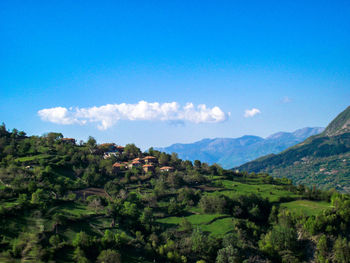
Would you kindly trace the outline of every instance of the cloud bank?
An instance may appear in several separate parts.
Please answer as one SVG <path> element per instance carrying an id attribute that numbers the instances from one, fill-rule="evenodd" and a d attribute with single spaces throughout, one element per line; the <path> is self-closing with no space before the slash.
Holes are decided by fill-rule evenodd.
<path id="1" fill-rule="evenodd" d="M 68 125 L 73 124 L 77 124 L 84 125 L 88 123 L 97 123 L 98 129 L 105 130 L 113 126 L 120 120 L 124 120 L 135 121 L 140 120 L 155 121 L 186 122 L 199 123 L 216 123 L 226 121 L 229 114 L 224 112 L 217 106 L 210 108 L 203 104 L 195 106 L 191 103 L 188 103 L 182 107 L 176 102 L 164 103 L 157 103 L 159 102 L 150 103 L 145 101 L 141 101 L 136 104 L 128 104 L 124 103 L 120 104 L 109 104 L 97 107 L 96 106 L 87 108 L 74 108 L 57 107 L 39 110 L 38 114 L 42 120 L 58 124 Z"/>
<path id="2" fill-rule="evenodd" d="M 250 109 L 245 110 L 244 117 L 248 118 L 251 117 L 255 116 L 256 115 L 261 113 L 261 112 L 260 110 L 256 108 L 251 108 L 253 109 L 248 110 Z"/>

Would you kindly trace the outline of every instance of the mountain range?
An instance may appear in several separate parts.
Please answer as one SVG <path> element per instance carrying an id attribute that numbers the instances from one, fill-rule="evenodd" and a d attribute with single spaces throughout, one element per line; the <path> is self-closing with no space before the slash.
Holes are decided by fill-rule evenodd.
<path id="1" fill-rule="evenodd" d="M 295 184 L 315 185 L 323 189 L 335 188 L 340 191 L 345 192 L 350 192 L 350 105 L 332 121 L 322 133 L 311 137 L 300 143 L 278 154 L 271 154 L 257 159 L 237 167 L 240 171 L 257 172 L 266 172 L 276 177 L 286 177 L 292 179 Z"/>
<path id="2" fill-rule="evenodd" d="M 187 159 L 193 161 L 197 159 L 210 164 L 217 163 L 221 165 L 225 168 L 231 168 L 253 160 L 257 158 L 268 154 L 281 152 L 289 147 L 301 142 L 309 137 L 323 132 L 324 128 L 319 127 L 299 129 L 293 132 L 279 132 L 271 135 L 266 138 L 259 137 L 257 136 L 247 135 L 237 138 L 223 138 L 205 139 L 192 143 L 185 144 L 177 143 L 167 147 L 155 149 L 169 153 L 176 152 L 181 159 Z"/>

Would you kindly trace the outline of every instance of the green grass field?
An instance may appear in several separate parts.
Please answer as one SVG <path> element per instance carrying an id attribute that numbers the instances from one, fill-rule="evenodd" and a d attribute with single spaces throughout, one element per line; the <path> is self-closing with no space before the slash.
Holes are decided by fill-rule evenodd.
<path id="1" fill-rule="evenodd" d="M 316 201 L 302 200 L 299 200 L 295 201 L 283 203 L 279 206 L 289 209 L 294 212 L 299 213 L 303 213 L 308 216 L 315 215 L 316 215 L 322 212 L 323 210 L 328 209 L 332 207 L 331 204 L 323 201 Z"/>
<path id="2" fill-rule="evenodd" d="M 240 178 L 234 181 L 228 180 L 223 180 L 219 178 L 215 178 L 215 180 L 221 180 L 217 187 L 222 189 L 220 190 L 204 193 L 208 195 L 225 195 L 231 198 L 241 195 L 256 194 L 268 199 L 271 202 L 279 202 L 283 198 L 289 198 L 296 199 L 301 197 L 285 189 L 283 185 L 263 184 L 259 178 L 252 180 L 247 180 Z M 201 214 L 201 210 L 198 206 L 187 209 L 187 211 L 195 214 L 185 217 L 169 217 L 158 219 L 157 222 L 173 227 L 179 225 L 183 218 L 185 218 L 195 227 L 199 227 L 204 231 L 209 231 L 212 235 L 221 236 L 228 232 L 232 231 L 234 226 L 232 221 L 233 217 L 220 218 L 226 215 L 218 214 Z M 283 207 L 293 210 L 303 210 L 307 215 L 316 214 L 329 206 L 329 204 L 322 202 L 315 202 L 298 200 L 293 202 L 283 203 Z M 162 207 L 167 207 L 168 203 L 164 201 L 157 203 Z"/>
<path id="3" fill-rule="evenodd" d="M 241 182 L 225 180 L 221 180 L 222 184 L 227 190 L 217 191 L 208 194 L 211 195 L 218 195 L 222 194 L 232 198 L 238 195 L 245 195 L 253 193 L 257 194 L 264 198 L 268 198 L 270 202 L 278 202 L 282 197 L 286 198 L 298 198 L 299 196 L 287 190 L 283 189 L 283 186 L 267 184 L 264 184 L 256 182 L 243 183 Z"/>
<path id="4" fill-rule="evenodd" d="M 185 218 L 193 225 L 207 224 L 208 223 L 214 219 L 226 215 L 220 214 L 194 214 L 196 215 L 192 215 L 185 217 L 170 217 L 159 219 L 158 218 L 157 222 L 165 224 L 170 224 L 177 225 L 181 222 L 183 218 Z"/>
<path id="5" fill-rule="evenodd" d="M 13 200 L 5 202 L 0 202 L 0 206 L 4 208 L 11 208 L 17 205 L 18 205 L 18 204 L 17 200 Z"/>
<path id="6" fill-rule="evenodd" d="M 45 159 L 49 158 L 50 156 L 51 158 L 51 155 L 45 154 L 38 154 L 40 155 L 29 156 L 17 158 L 16 161 L 23 162 L 28 162 L 36 160 Z"/>
<path id="7" fill-rule="evenodd" d="M 200 226 L 201 230 L 210 232 L 213 235 L 217 236 L 221 236 L 229 232 L 234 230 L 233 218 L 231 217 L 227 217 L 229 218 L 224 218 L 216 220 L 210 224 L 206 225 L 202 225 Z"/>
<path id="8" fill-rule="evenodd" d="M 58 213 L 63 214 L 69 216 L 74 216 L 78 217 L 82 216 L 91 215 L 95 213 L 95 212 L 88 207 L 89 206 L 71 202 L 73 203 L 68 203 L 61 205 L 60 206 L 56 208 L 55 212 L 60 212 Z"/>

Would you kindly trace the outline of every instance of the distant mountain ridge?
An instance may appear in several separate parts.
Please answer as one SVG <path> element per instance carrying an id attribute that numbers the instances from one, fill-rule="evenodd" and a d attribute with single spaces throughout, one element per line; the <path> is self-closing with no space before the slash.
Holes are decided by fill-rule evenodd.
<path id="1" fill-rule="evenodd" d="M 257 136 L 247 135 L 237 138 L 224 138 L 204 139 L 193 143 L 183 144 L 179 143 L 163 148 L 157 148 L 155 149 L 169 153 L 176 152 L 181 159 L 195 160 L 197 159 L 210 164 L 217 163 L 221 164 L 225 168 L 231 168 L 250 161 L 267 154 L 278 153 L 302 141 L 311 136 L 316 135 L 324 131 L 324 128 L 318 127 L 299 129 L 293 132 L 279 132 L 271 135 L 264 139 L 264 138 Z"/>
<path id="2" fill-rule="evenodd" d="M 340 191 L 346 192 L 350 192 L 350 105 L 330 123 L 322 133 L 311 137 L 300 143 L 278 154 L 272 154 L 261 157 L 255 160 L 242 165 L 238 167 L 239 170 L 251 172 L 265 172 L 270 173 L 276 177 L 288 177 L 298 184 L 312 185 L 316 185 L 321 188 L 335 188 Z"/>

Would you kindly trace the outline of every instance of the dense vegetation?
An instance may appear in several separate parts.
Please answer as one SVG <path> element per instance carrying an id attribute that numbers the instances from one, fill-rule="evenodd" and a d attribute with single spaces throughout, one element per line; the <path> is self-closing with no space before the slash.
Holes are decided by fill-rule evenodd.
<path id="1" fill-rule="evenodd" d="M 328 191 L 293 185 L 289 179 L 275 179 L 267 174 L 248 174 L 223 169 L 218 165 L 208 165 L 199 161 L 182 161 L 175 153 L 171 155 L 150 149 L 144 154 L 133 144 L 126 145 L 123 151 L 106 157 L 108 145 L 97 145 L 95 139 L 91 137 L 85 142 L 77 144 L 64 140 L 62 134 L 56 133 L 27 137 L 25 133 L 14 130 L 10 132 L 2 124 L 0 133 L 0 262 L 216 262 L 220 263 L 237 262 L 343 262 L 350 262 L 350 197 L 332 190 Z M 112 164 L 123 163 L 130 165 L 135 158 L 143 158 L 148 156 L 155 157 L 154 169 L 146 172 L 140 167 L 123 166 L 117 169 Z M 161 170 L 163 166 L 175 168 L 169 171 Z"/>
<path id="2" fill-rule="evenodd" d="M 350 124 L 350 106 L 336 117 L 328 126 L 324 132 L 319 135 L 313 136 L 302 143 L 290 148 L 279 154 L 273 154 L 262 157 L 254 161 L 246 163 L 237 169 L 250 172 L 264 172 L 269 173 L 275 177 L 287 177 L 297 184 L 302 184 L 311 186 L 315 185 L 320 188 L 325 189 L 335 188 L 340 191 L 345 192 L 350 192 L 350 134 L 349 130 Z"/>

